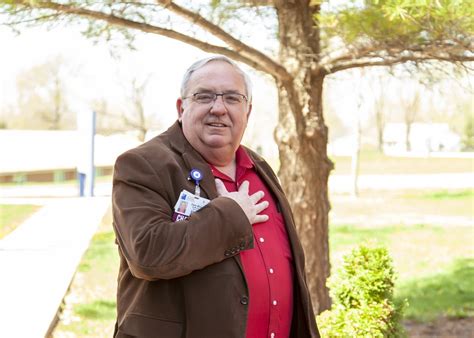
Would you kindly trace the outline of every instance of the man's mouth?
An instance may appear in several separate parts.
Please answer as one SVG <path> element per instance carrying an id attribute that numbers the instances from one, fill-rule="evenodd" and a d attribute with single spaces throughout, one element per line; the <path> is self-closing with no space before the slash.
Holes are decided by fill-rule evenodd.
<path id="1" fill-rule="evenodd" d="M 210 126 L 215 127 L 226 127 L 226 125 L 225 124 L 216 122 L 211 122 L 213 123 L 206 123 Z"/>

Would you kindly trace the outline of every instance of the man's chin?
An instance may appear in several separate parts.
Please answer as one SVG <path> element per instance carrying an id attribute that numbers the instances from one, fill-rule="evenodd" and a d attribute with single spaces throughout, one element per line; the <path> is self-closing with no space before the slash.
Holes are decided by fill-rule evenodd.
<path id="1" fill-rule="evenodd" d="M 218 135 L 211 135 L 213 136 L 208 136 L 203 139 L 203 143 L 207 146 L 213 148 L 220 148 L 225 147 L 230 145 L 229 138 L 224 136 Z"/>

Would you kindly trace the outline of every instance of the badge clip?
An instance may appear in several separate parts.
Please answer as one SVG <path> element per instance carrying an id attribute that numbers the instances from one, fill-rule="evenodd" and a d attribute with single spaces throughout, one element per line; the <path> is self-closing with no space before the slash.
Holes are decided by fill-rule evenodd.
<path id="1" fill-rule="evenodd" d="M 190 173 L 191 180 L 192 179 L 193 179 L 195 183 L 195 195 L 199 197 L 200 195 L 200 181 L 202 180 L 203 176 L 201 172 L 197 169 L 192 169 Z"/>

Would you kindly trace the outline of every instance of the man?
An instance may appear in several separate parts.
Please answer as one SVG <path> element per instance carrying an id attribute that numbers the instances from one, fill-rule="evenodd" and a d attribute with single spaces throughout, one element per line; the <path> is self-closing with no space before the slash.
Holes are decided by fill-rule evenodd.
<path id="1" fill-rule="evenodd" d="M 114 225 L 121 260 L 118 284 L 116 337 L 216 338 L 319 337 L 305 279 L 303 250 L 297 236 L 290 208 L 276 177 L 267 163 L 255 153 L 240 145 L 252 107 L 250 81 L 244 72 L 227 57 L 215 56 L 195 62 L 184 75 L 180 97 L 177 101 L 178 121 L 164 133 L 144 144 L 121 155 L 115 165 L 113 188 Z M 187 201 L 189 206 L 184 214 L 179 208 L 181 201 Z"/>

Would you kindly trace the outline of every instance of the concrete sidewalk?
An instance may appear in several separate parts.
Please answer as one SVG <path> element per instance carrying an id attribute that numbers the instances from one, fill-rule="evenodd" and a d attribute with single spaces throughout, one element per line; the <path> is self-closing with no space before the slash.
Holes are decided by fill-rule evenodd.
<path id="1" fill-rule="evenodd" d="M 45 337 L 56 318 L 56 314 L 67 291 L 81 258 L 109 205 L 110 197 L 96 197 L 92 198 L 64 198 L 50 201 L 41 209 L 0 242 L 0 337 L 36 338 Z"/>

